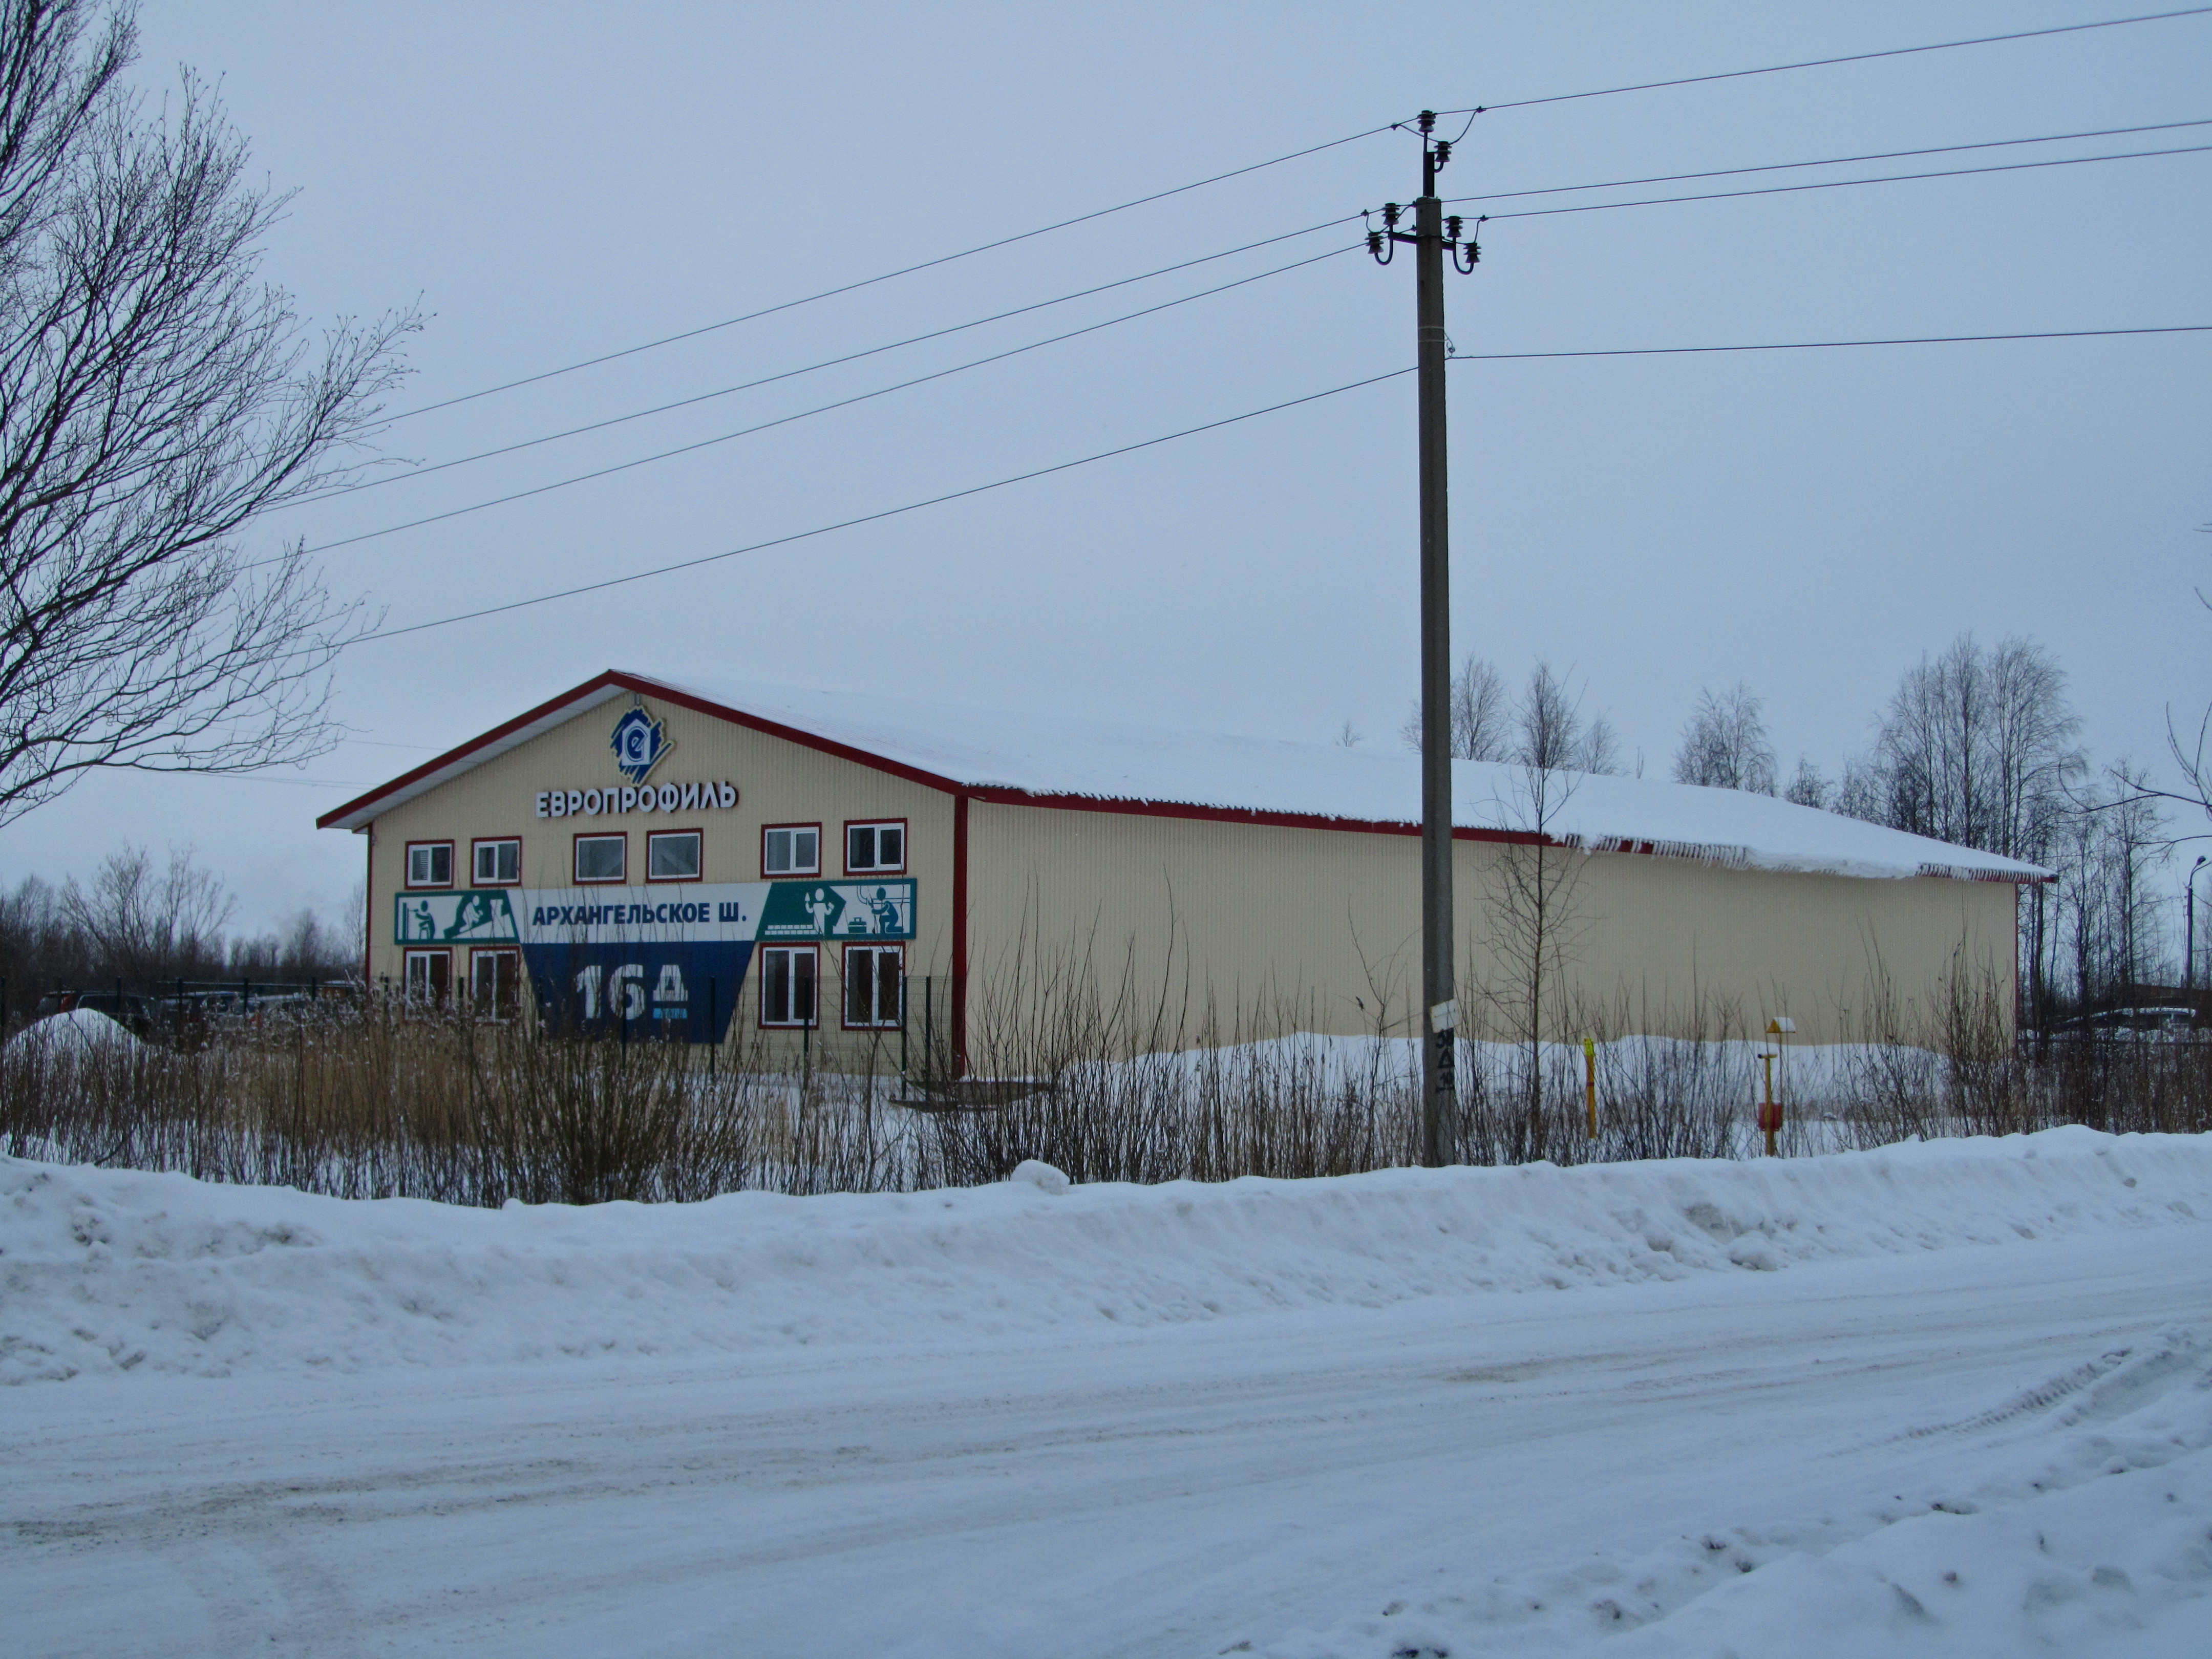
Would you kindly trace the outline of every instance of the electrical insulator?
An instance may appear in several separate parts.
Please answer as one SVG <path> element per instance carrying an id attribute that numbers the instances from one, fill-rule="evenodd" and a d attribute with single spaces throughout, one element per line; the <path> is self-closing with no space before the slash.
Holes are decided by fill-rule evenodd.
<path id="1" fill-rule="evenodd" d="M 1456 241 L 1460 239 L 1463 218 L 1460 216 L 1451 216 L 1447 217 L 1445 222 L 1448 240 Z"/>
<path id="2" fill-rule="evenodd" d="M 1438 141 L 1435 147 L 1436 163 L 1440 167 L 1449 161 L 1452 146 L 1451 141 Z"/>
<path id="3" fill-rule="evenodd" d="M 1371 255 L 1379 256 L 1382 249 L 1382 233 L 1376 231 L 1370 231 L 1366 237 L 1368 250 Z"/>
<path id="4" fill-rule="evenodd" d="M 1433 111 L 1425 110 L 1419 112 L 1419 131 L 1425 136 L 1432 132 L 1437 117 Z"/>
<path id="5" fill-rule="evenodd" d="M 1383 204 L 1382 211 L 1387 227 L 1395 228 L 1401 210 L 1401 205 L 1393 201 Z"/>

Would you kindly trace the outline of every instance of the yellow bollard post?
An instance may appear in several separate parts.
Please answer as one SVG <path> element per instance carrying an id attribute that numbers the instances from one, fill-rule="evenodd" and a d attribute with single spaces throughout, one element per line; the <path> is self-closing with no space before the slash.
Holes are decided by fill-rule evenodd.
<path id="1" fill-rule="evenodd" d="M 1795 1031 L 1794 1021 L 1784 1015 L 1770 1019 L 1765 1033 L 1774 1040 L 1770 1051 L 1761 1055 L 1766 1065 L 1766 1100 L 1761 1110 L 1761 1126 L 1765 1131 L 1767 1155 L 1773 1156 L 1777 1151 L 1777 1135 L 1783 1123 L 1784 1107 L 1776 1091 L 1775 1062 L 1786 1060 L 1786 1037 Z"/>
<path id="2" fill-rule="evenodd" d="M 1594 1038 L 1587 1036 L 1583 1040 L 1586 1074 L 1586 1092 L 1588 1112 L 1588 1136 L 1594 1140 L 1599 1133 L 1595 1077 L 1595 1046 Z"/>

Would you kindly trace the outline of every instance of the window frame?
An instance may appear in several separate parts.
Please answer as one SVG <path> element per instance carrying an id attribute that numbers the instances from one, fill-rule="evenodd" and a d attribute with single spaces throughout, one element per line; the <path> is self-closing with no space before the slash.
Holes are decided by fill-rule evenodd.
<path id="1" fill-rule="evenodd" d="M 704 881 L 704 838 L 703 829 L 649 830 L 647 833 L 647 860 L 644 875 L 647 884 L 669 884 Z M 699 854 L 696 872 L 688 876 L 655 876 L 653 872 L 653 846 L 657 840 L 690 836 L 697 844 Z"/>
<path id="2" fill-rule="evenodd" d="M 471 1018 L 502 1022 L 519 1018 L 522 1006 L 522 991 L 525 981 L 521 952 L 518 946 L 471 947 L 469 963 L 468 1006 Z M 495 984 L 492 1007 L 488 1012 L 482 1005 L 477 980 L 478 964 L 501 958 L 511 964 L 510 1006 L 504 1011 L 500 1010 L 498 990 Z"/>
<path id="3" fill-rule="evenodd" d="M 902 1024 L 903 1006 L 890 1019 L 869 1018 L 856 1021 L 853 1018 L 849 994 L 851 988 L 850 963 L 855 956 L 890 957 L 895 960 L 902 1006 L 904 969 L 904 945 L 901 944 L 853 944 L 843 945 L 841 964 L 841 1030 L 860 1031 L 897 1030 Z M 875 970 L 879 986 L 881 969 L 879 966 Z"/>
<path id="4" fill-rule="evenodd" d="M 620 885 L 627 884 L 627 830 L 618 831 L 605 831 L 575 832 L 572 836 L 571 881 L 574 885 Z M 623 847 L 622 871 L 613 877 L 582 877 L 580 872 L 580 845 L 586 842 L 619 841 Z"/>
<path id="5" fill-rule="evenodd" d="M 409 947 L 403 952 L 402 970 L 402 1006 L 410 1009 L 438 1010 L 448 1006 L 453 996 L 452 947 Z M 443 960 L 446 988 L 444 995 L 418 1000 L 414 996 L 412 968 L 416 960 L 428 961 Z"/>
<path id="6" fill-rule="evenodd" d="M 799 821 L 792 823 L 766 823 L 761 827 L 760 867 L 762 879 L 793 879 L 821 877 L 822 873 L 822 821 Z M 769 869 L 768 857 L 768 837 L 772 831 L 813 830 L 815 836 L 815 859 L 811 867 L 773 872 Z"/>
<path id="7" fill-rule="evenodd" d="M 403 856 L 403 886 L 405 890 L 449 890 L 454 887 L 453 871 L 456 842 L 451 839 L 411 841 L 405 842 Z M 418 848 L 434 849 L 442 847 L 446 849 L 447 860 L 447 878 L 442 882 L 434 880 L 417 882 L 413 878 L 412 854 Z"/>
<path id="8" fill-rule="evenodd" d="M 756 997 L 757 1027 L 763 1030 L 809 1030 L 819 1029 L 821 1021 L 820 946 L 810 944 L 769 945 L 759 948 L 760 969 Z M 795 959 L 803 954 L 812 961 L 813 1007 L 806 1019 L 769 1018 L 768 991 L 769 981 L 769 957 L 781 954 Z"/>
<path id="9" fill-rule="evenodd" d="M 523 849 L 522 838 L 519 836 L 497 836 L 471 838 L 471 885 L 475 887 L 499 887 L 519 886 L 522 884 Z M 516 848 L 515 874 L 512 878 L 479 878 L 477 865 L 478 848 L 488 846 L 511 844 Z"/>
<path id="10" fill-rule="evenodd" d="M 848 876 L 863 875 L 903 875 L 907 870 L 909 848 L 908 820 L 902 817 L 892 818 L 886 817 L 844 821 L 842 836 L 845 874 Z M 897 827 L 901 832 L 901 858 L 896 865 L 878 864 L 867 866 L 854 866 L 851 861 L 852 832 L 857 829 L 880 829 Z"/>

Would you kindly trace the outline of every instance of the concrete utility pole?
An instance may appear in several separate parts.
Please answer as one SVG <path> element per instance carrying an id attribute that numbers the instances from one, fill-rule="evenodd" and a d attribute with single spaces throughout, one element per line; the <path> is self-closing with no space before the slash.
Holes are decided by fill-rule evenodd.
<path id="1" fill-rule="evenodd" d="M 1456 1146 L 1455 1040 L 1461 1018 L 1455 992 L 1454 951 L 1448 471 L 1446 410 L 1447 344 L 1442 278 L 1448 252 L 1455 270 L 1470 272 L 1479 254 L 1471 240 L 1462 247 L 1460 216 L 1444 216 L 1436 191 L 1436 173 L 1449 159 L 1451 144 L 1433 137 L 1435 113 L 1424 111 L 1418 120 L 1423 144 L 1423 191 L 1413 205 L 1413 232 L 1399 231 L 1400 204 L 1385 204 L 1385 229 L 1369 232 L 1370 253 L 1386 264 L 1401 241 L 1414 247 L 1417 283 L 1421 640 L 1423 998 L 1422 1002 L 1423 1164 L 1434 1168 L 1449 1164 Z"/>

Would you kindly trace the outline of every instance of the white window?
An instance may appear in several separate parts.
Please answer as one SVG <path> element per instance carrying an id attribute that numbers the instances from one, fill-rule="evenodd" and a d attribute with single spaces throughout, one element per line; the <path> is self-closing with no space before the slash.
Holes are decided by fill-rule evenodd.
<path id="1" fill-rule="evenodd" d="M 764 876 L 795 876 L 820 874 L 820 827 L 816 824 L 769 827 L 763 830 L 762 871 Z"/>
<path id="2" fill-rule="evenodd" d="M 894 1029 L 900 1024 L 902 951 L 899 946 L 846 946 L 843 952 L 844 985 L 842 1022 L 847 1029 Z"/>
<path id="3" fill-rule="evenodd" d="M 574 842 L 574 880 L 580 884 L 623 882 L 626 878 L 626 836 L 577 836 Z"/>
<path id="4" fill-rule="evenodd" d="M 474 1013 L 480 1018 L 503 1020 L 514 1018 L 519 1010 L 521 975 L 520 953 L 510 950 L 475 950 L 471 956 L 471 994 Z"/>
<path id="5" fill-rule="evenodd" d="M 848 873 L 902 872 L 905 866 L 905 822 L 895 822 L 851 823 L 846 825 L 846 866 Z"/>
<path id="6" fill-rule="evenodd" d="M 811 1027 L 817 1024 L 817 951 L 812 947 L 771 947 L 762 951 L 761 1024 L 771 1027 Z"/>
<path id="7" fill-rule="evenodd" d="M 408 843 L 406 849 L 406 884 L 410 887 L 450 887 L 453 883 L 454 844 L 450 842 Z"/>
<path id="8" fill-rule="evenodd" d="M 478 840 L 473 843 L 473 883 L 477 886 L 515 884 L 520 881 L 521 842 L 518 839 Z"/>
<path id="9" fill-rule="evenodd" d="M 451 990 L 452 953 L 447 950 L 409 951 L 404 955 L 404 998 L 410 1006 L 432 1009 L 444 1005 Z"/>
<path id="10" fill-rule="evenodd" d="M 649 881 L 700 880 L 702 874 L 702 836 L 700 831 L 656 832 L 648 836 L 648 858 L 647 878 Z"/>

